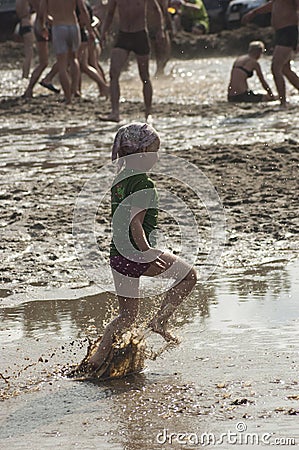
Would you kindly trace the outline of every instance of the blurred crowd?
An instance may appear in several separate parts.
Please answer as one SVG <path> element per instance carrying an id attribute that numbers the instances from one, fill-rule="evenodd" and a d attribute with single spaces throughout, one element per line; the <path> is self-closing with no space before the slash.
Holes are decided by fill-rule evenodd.
<path id="1" fill-rule="evenodd" d="M 70 104 L 73 98 L 81 96 L 82 74 L 86 75 L 97 84 L 99 96 L 111 99 L 111 114 L 101 120 L 120 121 L 119 108 L 120 89 L 119 80 L 121 72 L 125 67 L 132 52 L 135 56 L 142 85 L 146 120 L 150 117 L 153 93 L 149 70 L 149 58 L 154 55 L 156 62 L 156 76 L 163 76 L 166 65 L 170 57 L 172 39 L 180 33 L 199 35 L 207 34 L 218 24 L 238 23 L 245 24 L 270 17 L 270 22 L 274 30 L 274 50 L 271 68 L 278 95 L 274 95 L 261 70 L 258 60 L 265 51 L 263 42 L 255 41 L 250 44 L 248 54 L 240 56 L 233 65 L 227 98 L 231 102 L 259 102 L 279 99 L 282 106 L 287 105 L 285 79 L 299 90 L 299 80 L 290 63 L 298 44 L 298 18 L 299 0 L 256 0 L 250 4 L 249 0 L 215 0 L 191 0 L 98 0 L 93 5 L 87 0 L 69 0 L 63 3 L 59 0 L 16 0 L 16 12 L 19 20 L 15 33 L 24 44 L 23 78 L 29 78 L 29 82 L 23 98 L 32 98 L 34 87 L 37 83 L 56 94 L 62 89 L 65 103 Z M 100 56 L 104 45 L 109 49 L 110 67 L 108 81 L 100 62 Z M 249 89 L 248 80 L 256 73 L 266 93 L 256 94 Z M 49 45 L 57 58 L 54 64 L 45 76 L 41 78 L 49 62 Z M 31 66 L 34 44 L 38 55 L 38 63 L 31 73 Z M 53 79 L 58 74 L 61 88 L 53 85 Z"/>

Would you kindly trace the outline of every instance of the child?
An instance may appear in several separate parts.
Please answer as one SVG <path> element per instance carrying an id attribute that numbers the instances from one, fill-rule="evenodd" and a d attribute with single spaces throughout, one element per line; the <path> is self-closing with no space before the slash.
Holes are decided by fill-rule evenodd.
<path id="1" fill-rule="evenodd" d="M 268 84 L 265 80 L 258 60 L 265 50 L 263 42 L 259 41 L 252 41 L 249 45 L 248 53 L 237 58 L 233 65 L 231 73 L 231 77 L 228 89 L 228 101 L 237 103 L 242 102 L 248 102 L 255 103 L 268 101 L 272 101 L 278 99 L 273 94 Z M 267 92 L 267 94 L 256 94 L 248 88 L 247 79 L 253 76 L 255 71 L 262 85 Z"/>
<path id="2" fill-rule="evenodd" d="M 167 329 L 168 320 L 181 302 L 192 290 L 196 282 L 196 272 L 192 267 L 179 258 L 169 253 L 163 252 L 154 247 L 152 237 L 157 225 L 158 208 L 157 199 L 157 193 L 154 182 L 145 173 L 152 168 L 158 159 L 158 152 L 160 145 L 160 140 L 156 130 L 146 123 L 133 123 L 120 128 L 116 135 L 112 151 L 112 161 L 118 160 L 119 172 L 115 179 L 111 190 L 112 212 L 112 227 L 113 235 L 110 251 L 110 261 L 119 304 L 119 314 L 106 328 L 96 353 L 89 360 L 90 368 L 95 371 L 99 370 L 109 353 L 115 334 L 121 334 L 133 325 L 138 315 L 139 303 L 139 276 L 147 276 L 154 277 L 163 274 L 168 277 L 176 280 L 166 293 L 159 310 L 148 325 L 151 330 L 163 336 L 166 341 L 176 340 Z"/>

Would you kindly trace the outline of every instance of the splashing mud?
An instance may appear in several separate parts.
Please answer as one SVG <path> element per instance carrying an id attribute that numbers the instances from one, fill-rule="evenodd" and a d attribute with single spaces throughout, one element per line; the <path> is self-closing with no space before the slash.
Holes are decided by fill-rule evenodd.
<path id="1" fill-rule="evenodd" d="M 100 367 L 96 370 L 92 370 L 89 363 L 90 359 L 96 351 L 101 340 L 101 336 L 94 342 L 89 344 L 86 355 L 80 364 L 66 375 L 70 378 L 74 378 L 78 380 L 83 380 L 92 378 L 104 380 L 112 378 L 120 378 L 133 373 L 141 372 L 144 368 L 146 353 L 146 344 L 144 334 L 136 332 L 138 330 L 130 330 L 119 336 L 115 336 L 112 346 L 106 359 Z"/>
<path id="2" fill-rule="evenodd" d="M 131 329 L 120 335 L 115 337 L 108 355 L 106 359 L 100 367 L 96 370 L 92 370 L 89 363 L 90 359 L 96 351 L 102 338 L 101 336 L 95 341 L 89 343 L 86 354 L 81 363 L 65 373 L 68 378 L 72 378 L 81 381 L 92 379 L 104 380 L 122 378 L 126 376 L 142 372 L 145 368 L 146 359 L 154 360 L 167 350 L 177 345 L 175 342 L 168 342 L 156 351 L 147 346 L 146 337 L 151 331 L 147 330 Z"/>

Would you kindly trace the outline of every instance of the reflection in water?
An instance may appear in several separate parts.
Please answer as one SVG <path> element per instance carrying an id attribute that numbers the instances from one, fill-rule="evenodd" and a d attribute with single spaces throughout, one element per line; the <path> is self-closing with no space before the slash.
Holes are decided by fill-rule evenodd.
<path id="1" fill-rule="evenodd" d="M 82 298 L 69 300 L 42 300 L 25 303 L 15 307 L 4 308 L 0 311 L 2 343 L 6 340 L 14 329 L 18 339 L 21 333 L 24 338 L 41 337 L 47 334 L 56 334 L 63 337 L 71 336 L 75 339 L 91 335 L 101 334 L 105 326 L 117 312 L 117 302 L 115 297 L 103 293 Z M 252 267 L 238 273 L 234 273 L 230 276 L 220 276 L 214 275 L 214 279 L 202 285 L 198 285 L 191 295 L 180 307 L 174 319 L 174 327 L 180 327 L 193 321 L 194 316 L 199 316 L 203 325 L 208 317 L 211 327 L 214 319 L 217 323 L 221 319 L 214 306 L 218 304 L 223 304 L 223 298 L 233 296 L 237 302 L 247 301 L 255 304 L 256 301 L 269 300 L 269 309 L 274 300 L 279 301 L 278 306 L 281 310 L 282 318 L 287 304 L 294 281 L 289 267 L 269 266 Z M 147 322 L 160 303 L 161 297 L 146 299 L 141 300 L 140 317 L 141 324 Z M 213 308 L 213 313 L 211 317 L 211 304 Z"/>
<path id="2" fill-rule="evenodd" d="M 13 326 L 14 322 L 18 323 L 23 332 L 25 338 L 37 337 L 50 333 L 65 336 L 71 335 L 75 338 L 80 338 L 83 334 L 87 332 L 90 326 L 96 326 L 99 333 L 103 332 L 103 324 L 109 319 L 108 315 L 111 314 L 111 307 L 116 306 L 116 302 L 105 294 L 98 294 L 87 298 L 83 298 L 76 300 L 52 300 L 28 302 L 17 307 L 4 309 L 0 313 L 2 330 L 9 329 Z M 9 324 L 8 327 L 5 323 Z"/>
<path id="3" fill-rule="evenodd" d="M 277 348 L 284 342 L 289 353 L 296 340 L 297 300 L 299 289 L 296 279 L 299 263 L 295 262 L 286 267 L 262 267 L 225 277 L 214 275 L 214 279 L 196 289 L 180 309 L 175 318 L 175 326 L 182 333 L 186 332 L 181 346 L 151 363 L 151 370 L 139 375 L 107 383 L 76 383 L 55 377 L 55 371 L 63 366 L 70 355 L 57 349 L 55 362 L 46 371 L 22 373 L 17 378 L 10 377 L 11 389 L 6 388 L 7 397 L 39 387 L 39 391 L 24 402 L 18 401 L 12 413 L 8 412 L 0 427 L 0 439 L 16 439 L 27 434 L 32 443 L 43 427 L 61 438 L 67 435 L 74 444 L 83 442 L 93 448 L 96 442 L 99 448 L 123 448 L 151 450 L 158 448 L 155 440 L 157 435 L 164 427 L 174 431 L 207 431 L 212 420 L 222 420 L 226 417 L 237 417 L 253 405 L 250 413 L 254 415 L 256 398 L 250 383 L 246 377 L 257 378 L 255 362 L 253 372 L 244 375 L 244 369 L 257 355 L 257 348 L 267 349 L 267 354 L 274 348 L 270 361 L 275 363 L 276 371 L 282 361 L 277 359 Z M 30 356 L 42 351 L 50 353 L 52 347 L 63 344 L 71 336 L 73 341 L 89 333 L 91 325 L 96 325 L 96 331 L 100 332 L 116 304 L 115 299 L 101 294 L 76 300 L 59 300 L 37 301 L 3 309 L 1 313 L 1 330 L 7 333 L 14 325 L 22 329 L 22 336 L 15 336 L 16 343 L 11 342 L 5 350 L 10 356 L 16 355 L 15 350 L 21 338 L 23 347 L 30 345 Z M 262 371 L 254 388 L 265 388 L 265 377 L 271 377 L 270 364 L 263 349 L 260 362 Z M 141 320 L 154 309 L 149 299 L 143 299 Z M 235 401 L 244 398 L 253 398 L 242 406 L 232 406 Z M 286 387 L 289 396 L 297 388 L 289 381 Z M 232 386 L 227 389 L 222 377 L 229 377 Z M 218 386 L 215 393 L 211 392 L 211 377 Z M 272 399 L 270 395 L 259 394 L 264 402 Z M 275 328 L 271 329 L 275 308 L 277 313 Z M 196 385 L 187 383 L 188 378 L 196 381 Z M 238 364 L 241 370 L 236 382 Z M 7 342 L 5 334 L 0 343 Z M 225 375 L 231 366 L 231 375 Z M 75 353 L 76 362 L 81 357 Z M 82 432 L 82 422 L 87 424 Z M 112 307 L 107 315 L 109 302 Z M 251 279 L 250 290 L 247 284 Z"/>
<path id="4" fill-rule="evenodd" d="M 241 276 L 231 277 L 230 282 L 230 292 L 235 293 L 236 292 L 241 300 L 245 300 L 249 298 L 253 295 L 262 299 L 266 294 L 270 292 L 273 299 L 280 299 L 281 294 L 283 293 L 287 294 L 291 287 L 290 273 L 282 267 L 277 268 L 270 265 L 262 266 L 245 270 L 244 271 Z"/>

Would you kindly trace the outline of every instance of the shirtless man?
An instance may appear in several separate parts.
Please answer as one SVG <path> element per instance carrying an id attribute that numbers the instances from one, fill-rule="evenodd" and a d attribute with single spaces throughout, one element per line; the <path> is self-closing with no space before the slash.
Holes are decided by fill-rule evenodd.
<path id="1" fill-rule="evenodd" d="M 157 10 L 152 3 L 148 4 L 147 9 L 147 23 L 151 47 L 154 48 L 155 55 L 156 61 L 156 72 L 155 76 L 159 76 L 164 74 L 164 69 L 170 57 L 171 47 L 170 32 L 172 28 L 170 16 L 168 12 L 168 0 L 157 0 L 162 12 L 164 19 L 165 29 L 164 31 L 165 35 L 163 39 L 158 39 L 157 34 L 160 24 L 160 15 Z"/>
<path id="2" fill-rule="evenodd" d="M 94 39 L 95 37 L 94 32 L 91 26 L 89 17 L 85 6 L 83 0 L 69 0 L 65 1 L 57 0 L 41 0 L 40 15 L 41 19 L 40 23 L 43 36 L 48 37 L 48 31 L 46 26 L 47 16 L 52 17 L 52 42 L 55 54 L 57 59 L 59 76 L 62 88 L 64 92 L 66 105 L 71 103 L 72 94 L 76 95 L 80 95 L 77 91 L 79 86 L 80 70 L 79 63 L 77 57 L 77 52 L 80 45 L 80 31 L 76 11 L 76 6 L 79 9 L 81 18 L 89 33 L 89 38 Z M 71 81 L 69 80 L 68 67 L 70 67 Z"/>
<path id="3" fill-rule="evenodd" d="M 295 72 L 291 69 L 290 63 L 293 51 L 296 51 L 298 43 L 298 28 L 299 6 L 299 0 L 272 0 L 266 4 L 249 12 L 243 16 L 242 22 L 245 24 L 252 20 L 256 15 L 271 12 L 271 22 L 275 32 L 275 46 L 272 59 L 272 64 L 271 68 L 278 93 L 280 101 L 282 107 L 286 107 L 287 103 L 286 98 L 286 87 L 284 77 L 295 87 L 299 90 L 299 79 Z"/>
<path id="4" fill-rule="evenodd" d="M 119 79 L 121 71 L 128 59 L 130 51 L 134 52 L 136 56 L 139 72 L 143 85 L 143 94 L 145 106 L 145 113 L 146 121 L 150 114 L 152 101 L 152 87 L 149 72 L 149 55 L 150 51 L 148 34 L 146 27 L 146 9 L 147 3 L 151 4 L 156 8 L 160 18 L 160 23 L 158 29 L 158 39 L 163 39 L 164 35 L 164 23 L 162 13 L 156 0 L 108 0 L 108 7 L 102 31 L 102 41 L 104 42 L 106 34 L 112 22 L 117 7 L 119 14 L 119 34 L 115 46 L 112 50 L 111 54 L 110 69 L 110 86 L 112 113 L 105 117 L 101 117 L 101 120 L 119 122 L 120 118 L 119 113 L 119 100 L 120 94 Z"/>

